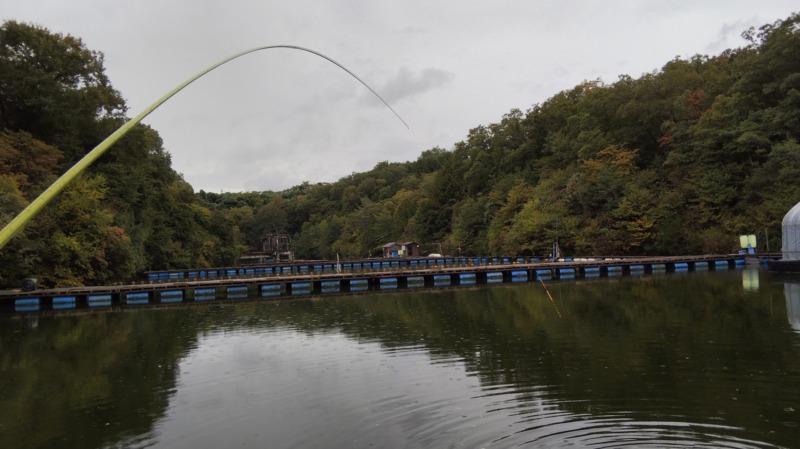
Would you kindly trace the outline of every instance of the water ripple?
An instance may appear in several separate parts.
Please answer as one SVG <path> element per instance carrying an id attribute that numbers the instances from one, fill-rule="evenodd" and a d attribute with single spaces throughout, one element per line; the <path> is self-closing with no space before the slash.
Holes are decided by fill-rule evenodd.
<path id="1" fill-rule="evenodd" d="M 633 447 L 641 448 L 686 447 L 730 448 L 740 449 L 749 448 L 773 448 L 777 446 L 750 439 L 736 437 L 732 435 L 744 429 L 717 425 L 662 421 L 636 421 L 618 417 L 603 418 L 574 416 L 571 420 L 527 428 L 520 432 L 529 437 L 517 445 L 528 447 L 583 447 L 606 448 Z"/>

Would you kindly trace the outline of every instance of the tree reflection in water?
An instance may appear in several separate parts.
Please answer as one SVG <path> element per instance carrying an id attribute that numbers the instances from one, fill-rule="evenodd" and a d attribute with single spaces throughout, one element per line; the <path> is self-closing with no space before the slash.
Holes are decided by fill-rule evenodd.
<path id="1" fill-rule="evenodd" d="M 324 446 L 326 442 L 348 443 L 350 447 L 387 446 L 442 447 L 449 444 L 480 445 L 587 446 L 593 441 L 612 446 L 623 441 L 657 445 L 665 442 L 745 447 L 800 446 L 795 409 L 800 411 L 800 282 L 760 272 L 757 288 L 743 284 L 743 272 L 732 271 L 553 282 L 548 286 L 563 318 L 559 318 L 542 285 L 461 288 L 282 301 L 265 301 L 152 310 L 0 318 L 0 376 L 0 448 L 81 448 L 158 446 L 189 447 L 223 439 L 234 446 L 255 442 L 248 435 L 271 435 L 273 446 Z M 188 418 L 199 402 L 205 417 L 199 421 Z M 211 430 L 215 438 L 202 439 Z"/>

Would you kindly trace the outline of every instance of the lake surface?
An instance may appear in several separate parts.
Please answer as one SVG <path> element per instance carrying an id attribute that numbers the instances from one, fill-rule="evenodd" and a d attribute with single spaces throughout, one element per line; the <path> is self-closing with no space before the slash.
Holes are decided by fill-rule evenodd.
<path id="1" fill-rule="evenodd" d="M 118 311 L 0 317 L 0 448 L 296 448 L 719 447 L 743 448 L 800 447 L 800 276 L 776 275 L 755 269 L 548 282 L 552 302 L 541 283 L 270 301 Z"/>

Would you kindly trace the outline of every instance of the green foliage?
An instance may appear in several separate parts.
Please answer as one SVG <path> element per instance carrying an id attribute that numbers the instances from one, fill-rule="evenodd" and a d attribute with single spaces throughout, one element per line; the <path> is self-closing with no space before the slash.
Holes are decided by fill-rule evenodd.
<path id="1" fill-rule="evenodd" d="M 18 188 L 27 191 L 31 190 L 36 192 L 44 190 L 55 178 L 54 173 L 60 168 L 59 163 L 63 154 L 56 148 L 32 137 L 28 132 L 12 132 L 7 130 L 0 133 L 0 171 L 14 178 Z"/>
<path id="2" fill-rule="evenodd" d="M 113 225 L 113 214 L 103 203 L 107 190 L 105 178 L 98 176 L 79 179 L 65 190 L 54 207 L 47 210 L 31 234 L 38 236 L 46 236 L 45 251 L 39 257 L 40 273 L 39 280 L 45 286 L 65 286 L 82 285 L 86 282 L 94 284 L 104 284 L 127 267 L 118 265 L 120 255 L 126 253 L 130 244 L 130 239 L 123 229 Z"/>
<path id="3" fill-rule="evenodd" d="M 120 94 L 112 88 L 104 71 L 102 54 L 86 48 L 81 40 L 72 36 L 53 33 L 41 27 L 8 20 L 0 28 L 0 129 L 29 132 L 36 138 L 61 149 L 70 165 L 85 152 L 87 146 L 98 140 L 100 129 L 98 119 L 102 117 L 119 117 L 125 110 L 124 102 Z"/>

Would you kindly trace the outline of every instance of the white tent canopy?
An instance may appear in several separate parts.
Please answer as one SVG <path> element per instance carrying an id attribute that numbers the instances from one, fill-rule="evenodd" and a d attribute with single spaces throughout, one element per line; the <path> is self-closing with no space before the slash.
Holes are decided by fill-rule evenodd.
<path id="1" fill-rule="evenodd" d="M 800 203 L 798 203 L 784 216 L 782 223 L 782 260 L 800 260 Z"/>

